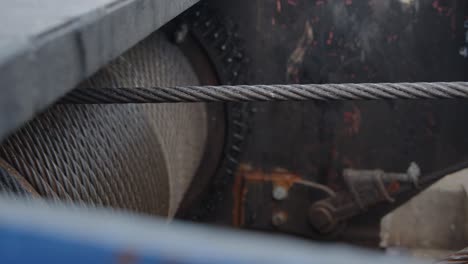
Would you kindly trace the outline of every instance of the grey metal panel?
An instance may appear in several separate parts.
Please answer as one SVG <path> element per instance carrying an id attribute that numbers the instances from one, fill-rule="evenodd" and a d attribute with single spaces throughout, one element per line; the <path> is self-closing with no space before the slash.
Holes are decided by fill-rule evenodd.
<path id="1" fill-rule="evenodd" d="M 70 90 L 82 80 L 87 77 L 171 19 L 199 0 L 85 0 L 75 1 L 53 0 L 17 0 L 0 3 L 0 75 L 0 139 L 58 98 Z"/>

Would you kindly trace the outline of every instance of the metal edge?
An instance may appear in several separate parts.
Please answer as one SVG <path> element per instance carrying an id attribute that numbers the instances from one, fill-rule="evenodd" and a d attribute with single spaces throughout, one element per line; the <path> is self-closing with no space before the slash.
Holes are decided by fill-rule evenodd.
<path id="1" fill-rule="evenodd" d="M 199 0 L 117 0 L 111 3 L 91 11 L 78 17 L 74 17 L 54 27 L 30 37 L 27 43 L 21 42 L 13 55 L 8 55 L 6 59 L 0 62 L 0 141 L 15 129 L 73 88 L 81 81 L 94 73 L 101 67 L 134 45 L 164 24 L 197 2 Z"/>

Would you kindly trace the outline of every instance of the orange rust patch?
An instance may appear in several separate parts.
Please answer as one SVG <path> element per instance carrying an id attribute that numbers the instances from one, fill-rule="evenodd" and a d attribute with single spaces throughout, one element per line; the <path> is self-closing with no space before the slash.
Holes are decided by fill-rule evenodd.
<path id="1" fill-rule="evenodd" d="M 238 170 L 235 175 L 235 179 L 232 191 L 233 199 L 233 204 L 232 215 L 233 219 L 232 222 L 235 227 L 240 227 L 242 205 L 243 203 L 242 192 L 241 194 L 243 187 L 243 172 L 244 168 L 242 168 L 246 165 L 240 165 Z"/>
<path id="2" fill-rule="evenodd" d="M 273 182 L 274 185 L 284 187 L 288 189 L 295 183 L 300 179 L 300 177 L 291 173 L 287 172 L 283 172 L 275 171 L 270 173 L 266 173 L 260 170 L 255 170 L 247 172 L 244 175 L 244 179 L 247 181 L 258 181 Z"/>
<path id="3" fill-rule="evenodd" d="M 361 113 L 359 109 L 355 106 L 354 105 L 352 111 L 344 112 L 343 115 L 345 127 L 345 131 L 348 136 L 352 136 L 358 134 L 360 130 L 361 124 Z"/>
<path id="4" fill-rule="evenodd" d="M 287 189 L 291 188 L 296 183 L 302 180 L 301 177 L 286 170 L 281 168 L 278 168 L 269 173 L 267 173 L 260 169 L 255 169 L 247 164 L 241 164 L 238 169 L 235 176 L 235 180 L 232 192 L 233 196 L 233 209 L 232 214 L 234 226 L 239 227 L 243 225 L 244 213 L 244 204 L 248 190 L 246 186 L 246 182 L 272 182 L 274 185 L 283 187 Z"/>
<path id="5" fill-rule="evenodd" d="M 393 181 L 387 188 L 387 189 L 390 194 L 398 192 L 400 188 L 400 183 L 397 181 Z"/>

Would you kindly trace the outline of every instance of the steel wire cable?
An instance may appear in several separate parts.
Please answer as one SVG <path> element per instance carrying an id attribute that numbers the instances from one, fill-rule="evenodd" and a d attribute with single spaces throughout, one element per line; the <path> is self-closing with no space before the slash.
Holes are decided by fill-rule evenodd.
<path id="1" fill-rule="evenodd" d="M 302 84 L 280 85 L 247 85 L 193 86 L 157 87 L 92 88 L 75 89 L 64 97 L 59 103 L 64 104 L 115 104 L 138 103 L 186 102 L 231 101 L 235 102 L 248 101 L 293 101 L 316 100 L 366 100 L 389 99 L 433 99 L 468 98 L 468 82 L 421 82 L 417 83 L 360 83 L 338 84 Z"/>

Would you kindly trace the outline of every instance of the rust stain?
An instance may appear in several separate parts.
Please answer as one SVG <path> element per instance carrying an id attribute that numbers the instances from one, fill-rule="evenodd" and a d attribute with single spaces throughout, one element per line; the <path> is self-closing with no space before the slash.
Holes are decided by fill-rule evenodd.
<path id="1" fill-rule="evenodd" d="M 287 189 L 291 188 L 297 181 L 302 178 L 297 175 L 293 174 L 283 169 L 276 169 L 270 173 L 266 173 L 260 170 L 251 170 L 244 174 L 244 179 L 247 181 L 254 181 L 273 182 L 274 185 L 284 187 Z"/>
<path id="2" fill-rule="evenodd" d="M 268 173 L 260 169 L 256 169 L 247 164 L 241 164 L 236 172 L 234 185 L 232 190 L 233 198 L 232 222 L 234 226 L 239 227 L 243 226 L 244 214 L 244 206 L 243 208 L 248 190 L 245 182 L 272 182 L 274 185 L 283 187 L 289 189 L 296 183 L 297 183 L 303 179 L 301 177 L 286 170 L 281 168 L 277 168 Z"/>
<path id="3" fill-rule="evenodd" d="M 359 109 L 355 106 L 354 105 L 352 111 L 348 111 L 343 113 L 343 119 L 345 126 L 345 132 L 348 136 L 352 136 L 358 134 L 360 130 L 361 124 L 361 113 Z"/>
<path id="4" fill-rule="evenodd" d="M 243 218 L 243 211 L 243 206 L 244 196 L 243 198 L 244 190 L 243 192 L 244 187 L 244 183 L 243 178 L 244 171 L 248 171 L 250 168 L 250 166 L 246 164 L 241 164 L 238 169 L 235 175 L 235 180 L 233 186 L 232 192 L 233 198 L 232 221 L 233 226 L 237 227 L 241 227 L 241 222 Z"/>
<path id="5" fill-rule="evenodd" d="M 400 187 L 400 183 L 397 181 L 393 181 L 387 188 L 387 190 L 390 194 L 397 193 L 399 191 Z"/>
<path id="6" fill-rule="evenodd" d="M 453 8 L 449 7 L 447 2 L 439 0 L 436 0 L 432 2 L 432 7 L 436 10 L 439 15 L 451 16 L 453 12 Z"/>
<path id="7" fill-rule="evenodd" d="M 248 191 L 247 187 L 245 184 L 242 189 L 241 198 L 241 209 L 239 213 L 240 219 L 239 223 L 241 225 L 239 226 L 244 226 L 245 222 L 244 224 L 245 215 L 245 211 L 242 206 L 245 202 Z"/>

